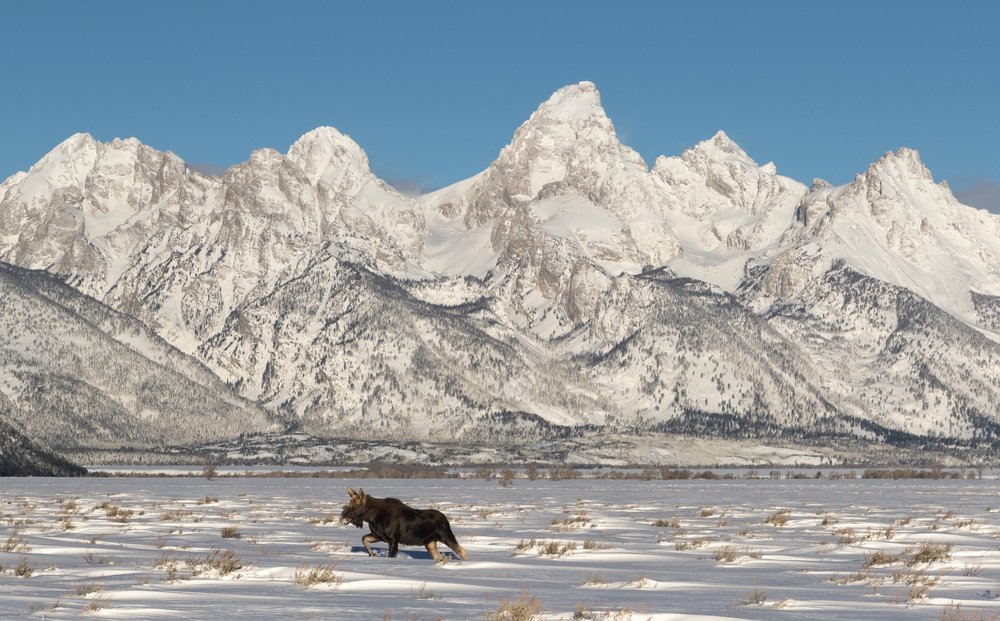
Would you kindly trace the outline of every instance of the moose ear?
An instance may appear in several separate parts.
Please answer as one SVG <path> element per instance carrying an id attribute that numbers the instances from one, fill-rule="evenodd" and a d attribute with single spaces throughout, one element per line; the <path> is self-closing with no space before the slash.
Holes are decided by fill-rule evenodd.
<path id="1" fill-rule="evenodd" d="M 364 488 L 359 488 L 359 490 L 358 495 L 362 497 L 362 498 L 366 497 L 366 495 L 363 489 Z"/>
<path id="2" fill-rule="evenodd" d="M 347 490 L 350 497 L 356 497 L 358 494 L 352 488 L 348 487 Z"/>

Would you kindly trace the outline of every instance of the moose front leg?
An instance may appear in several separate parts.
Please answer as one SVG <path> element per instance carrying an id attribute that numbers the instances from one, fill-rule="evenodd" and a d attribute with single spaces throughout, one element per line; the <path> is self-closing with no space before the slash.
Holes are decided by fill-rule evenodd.
<path id="1" fill-rule="evenodd" d="M 378 537 L 371 533 L 362 536 L 362 542 L 370 557 L 374 557 L 377 556 L 369 543 L 381 541 Z"/>
<path id="2" fill-rule="evenodd" d="M 388 543 L 390 544 L 388 555 L 391 558 L 395 558 L 397 555 L 399 543 L 398 539 L 394 539 Z"/>

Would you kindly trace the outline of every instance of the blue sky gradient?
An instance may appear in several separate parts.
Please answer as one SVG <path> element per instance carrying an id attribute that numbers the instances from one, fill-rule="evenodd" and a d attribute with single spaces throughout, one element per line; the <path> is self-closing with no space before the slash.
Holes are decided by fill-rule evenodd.
<path id="1" fill-rule="evenodd" d="M 650 165 L 659 154 L 673 155 L 723 129 L 759 162 L 774 161 L 781 173 L 808 183 L 814 176 L 843 184 L 886 151 L 906 145 L 918 149 L 935 176 L 1000 212 L 1000 82 L 999 3 L 989 2 L 633 2 L 284 2 L 48 2 L 9 0 L 0 3 L 4 84 L 0 98 L 0 178 L 26 168 L 73 132 L 86 131 L 103 140 L 133 135 L 152 147 L 172 150 L 192 164 L 225 167 L 246 159 L 253 149 L 268 146 L 283 151 L 302 134 L 318 125 L 331 125 L 350 135 L 367 151 L 374 172 L 405 189 L 438 187 L 471 176 L 487 166 L 537 105 L 561 86 L 583 80 L 594 81 L 623 141 L 638 150 Z"/>

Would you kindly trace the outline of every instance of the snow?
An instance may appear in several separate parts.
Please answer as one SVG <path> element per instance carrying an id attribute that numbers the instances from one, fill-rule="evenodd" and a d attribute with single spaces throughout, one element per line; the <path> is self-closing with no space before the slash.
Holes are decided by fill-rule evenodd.
<path id="1" fill-rule="evenodd" d="M 63 618 L 309 619 L 420 618 L 479 619 L 497 610 L 500 602 L 536 597 L 542 609 L 536 619 L 775 620 L 938 619 L 946 606 L 960 604 L 965 614 L 1000 612 L 995 575 L 999 569 L 994 480 L 685 480 L 517 480 L 507 489 L 490 480 L 373 480 L 286 478 L 133 478 L 9 479 L 0 498 L 4 551 L 0 551 L 0 617 Z M 397 496 L 415 507 L 437 507 L 447 515 L 470 560 L 435 564 L 423 548 L 402 547 L 396 559 L 385 558 L 386 544 L 374 544 L 381 556 L 369 559 L 360 544 L 361 530 L 340 526 L 337 519 L 349 485 L 378 497 Z M 930 562 L 905 561 L 926 542 L 948 550 L 943 559 Z M 330 569 L 329 580 L 306 587 L 300 578 L 317 567 Z M 210 564 L 230 550 L 237 556 L 239 569 Z M 888 564 L 863 567 L 875 552 L 899 556 Z"/>

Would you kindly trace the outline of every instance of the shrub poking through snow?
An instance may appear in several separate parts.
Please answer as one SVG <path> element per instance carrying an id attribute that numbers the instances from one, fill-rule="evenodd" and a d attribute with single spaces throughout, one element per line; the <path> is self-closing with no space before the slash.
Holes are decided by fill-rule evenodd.
<path id="1" fill-rule="evenodd" d="M 31 565 L 27 557 L 22 557 L 17 565 L 14 569 L 14 576 L 22 578 L 30 578 L 34 573 L 35 569 L 33 565 Z"/>
<path id="2" fill-rule="evenodd" d="M 232 550 L 222 550 L 214 547 L 212 551 L 204 561 L 203 565 L 215 570 L 222 576 L 228 575 L 237 571 L 243 567 L 241 558 Z"/>
<path id="3" fill-rule="evenodd" d="M 908 550 L 906 564 L 909 566 L 920 564 L 927 564 L 937 562 L 945 562 L 951 560 L 951 556 L 952 546 L 948 544 L 936 544 L 925 541 L 918 548 Z"/>
<path id="4" fill-rule="evenodd" d="M 310 566 L 307 562 L 298 567 L 293 575 L 293 581 L 294 583 L 307 588 L 322 584 L 336 587 L 340 585 L 343 579 L 342 574 L 336 571 L 338 565 L 334 564 Z"/>
<path id="5" fill-rule="evenodd" d="M 21 553 L 30 551 L 30 547 L 24 539 L 19 536 L 19 531 L 15 528 L 0 547 L 0 551 L 5 552 L 14 552 Z"/>

